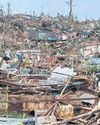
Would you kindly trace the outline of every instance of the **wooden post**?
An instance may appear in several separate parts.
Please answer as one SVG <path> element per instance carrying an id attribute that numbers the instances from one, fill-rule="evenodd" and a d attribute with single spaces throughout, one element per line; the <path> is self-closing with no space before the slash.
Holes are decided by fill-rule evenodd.
<path id="1" fill-rule="evenodd" d="M 74 66 L 74 57 L 72 57 L 72 69 Z"/>
<path id="2" fill-rule="evenodd" d="M 61 97 L 65 90 L 68 85 L 69 81 L 70 81 L 71 77 L 69 77 L 68 80 L 61 93 L 60 96 Z"/>
<path id="3" fill-rule="evenodd" d="M 23 118 L 24 120 L 26 116 L 25 112 L 27 107 L 26 108 L 26 104 L 27 103 L 23 102 Z"/>
<path id="4" fill-rule="evenodd" d="M 5 100 L 5 112 L 9 111 L 8 110 L 8 86 L 6 87 Z"/>
<path id="5" fill-rule="evenodd" d="M 23 119 L 25 119 L 26 115 L 27 114 L 23 113 Z"/>
<path id="6" fill-rule="evenodd" d="M 35 105 L 35 125 L 38 125 L 38 120 L 37 107 L 37 102 Z"/>

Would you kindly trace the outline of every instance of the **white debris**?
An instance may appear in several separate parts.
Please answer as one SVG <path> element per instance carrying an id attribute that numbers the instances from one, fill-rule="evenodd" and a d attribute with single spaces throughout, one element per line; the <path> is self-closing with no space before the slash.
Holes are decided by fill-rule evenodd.
<path id="1" fill-rule="evenodd" d="M 59 83 L 63 83 L 64 81 L 68 79 L 68 77 L 73 76 L 77 75 L 76 74 L 73 69 L 74 68 L 70 68 L 66 67 L 62 68 L 63 67 L 59 66 L 55 69 L 54 69 L 50 77 L 49 79 L 48 77 L 48 81 L 47 79 L 48 83 L 56 84 Z"/>
<path id="2" fill-rule="evenodd" d="M 100 80 L 98 83 L 98 88 L 100 92 Z"/>

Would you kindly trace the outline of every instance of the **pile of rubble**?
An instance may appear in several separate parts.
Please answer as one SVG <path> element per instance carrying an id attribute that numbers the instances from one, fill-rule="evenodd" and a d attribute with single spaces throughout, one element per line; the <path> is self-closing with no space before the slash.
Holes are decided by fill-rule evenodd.
<path id="1" fill-rule="evenodd" d="M 91 125 L 100 125 L 100 38 L 99 34 L 100 30 L 100 21 L 90 21 L 80 22 L 76 20 L 70 23 L 67 21 L 66 23 L 66 17 L 61 16 L 55 17 L 45 17 L 47 16 L 34 17 L 34 19 L 32 15 L 17 14 L 9 17 L 7 16 L 0 16 L 0 45 L 1 49 L 0 58 L 0 91 L 2 95 L 0 97 L 2 101 L 2 105 L 0 105 L 0 110 L 11 111 L 15 111 L 22 113 L 31 112 L 35 110 L 35 122 L 40 122 L 36 119 L 42 118 L 42 123 L 38 124 L 53 125 L 62 124 Z M 40 116 L 36 113 L 38 109 L 45 110 L 47 111 Z"/>

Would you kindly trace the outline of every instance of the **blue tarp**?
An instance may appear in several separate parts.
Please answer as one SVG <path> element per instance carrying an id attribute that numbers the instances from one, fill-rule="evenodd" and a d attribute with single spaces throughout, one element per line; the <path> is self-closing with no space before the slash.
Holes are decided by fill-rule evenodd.
<path id="1" fill-rule="evenodd" d="M 95 57 L 91 59 L 91 62 L 94 64 L 99 65 L 100 63 L 100 58 Z"/>
<path id="2" fill-rule="evenodd" d="M 47 38 L 47 33 L 39 33 L 39 39 L 42 40 L 46 40 Z"/>
<path id="3" fill-rule="evenodd" d="M 85 35 L 89 36 L 92 35 L 92 32 L 83 32 L 80 34 Z"/>

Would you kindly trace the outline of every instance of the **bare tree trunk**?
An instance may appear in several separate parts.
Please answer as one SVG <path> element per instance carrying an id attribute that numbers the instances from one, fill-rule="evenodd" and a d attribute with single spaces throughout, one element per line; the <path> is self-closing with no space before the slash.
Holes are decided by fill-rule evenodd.
<path id="1" fill-rule="evenodd" d="M 7 15 L 10 16 L 11 16 L 11 6 L 9 2 L 7 5 Z"/>
<path id="2" fill-rule="evenodd" d="M 70 10 L 69 13 L 69 17 L 73 16 L 72 15 L 73 10 L 73 6 L 72 3 L 73 5 L 73 0 L 70 0 L 69 3 Z"/>
<path id="3" fill-rule="evenodd" d="M 66 1 L 66 2 L 69 8 L 69 20 L 71 18 L 73 14 L 72 15 L 73 11 L 73 0 L 70 0 Z"/>

